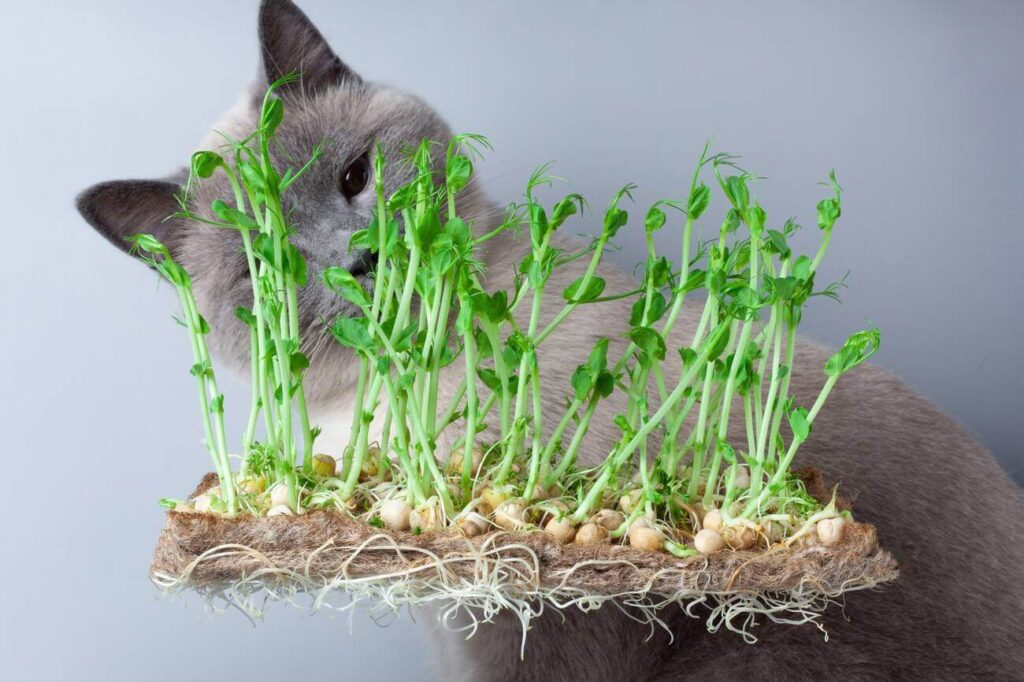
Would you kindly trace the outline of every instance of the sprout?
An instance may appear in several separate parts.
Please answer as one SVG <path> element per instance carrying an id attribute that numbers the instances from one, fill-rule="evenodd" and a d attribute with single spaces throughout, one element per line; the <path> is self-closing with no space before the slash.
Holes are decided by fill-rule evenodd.
<path id="1" fill-rule="evenodd" d="M 206 344 L 211 329 L 197 308 L 189 273 L 174 260 L 172 250 L 149 235 L 136 235 L 131 243 L 179 294 L 182 325 L 188 330 L 205 440 L 221 484 L 190 503 L 196 511 L 277 515 L 322 507 L 397 531 L 446 528 L 471 538 L 501 530 L 545 530 L 561 544 L 626 543 L 639 550 L 693 556 L 667 529 L 678 529 L 703 554 L 753 547 L 762 534 L 772 544 L 790 541 L 813 528 L 824 545 L 841 542 L 845 523 L 811 497 L 790 470 L 800 446 L 814 437 L 814 423 L 838 380 L 878 352 L 881 333 L 874 327 L 854 334 L 824 363 L 824 387 L 810 406 L 797 404 L 790 388 L 799 325 L 811 296 L 836 297 L 842 283 L 820 286 L 814 281 L 842 211 L 842 191 L 832 173 L 815 213 L 820 241 L 814 254 L 796 254 L 795 221 L 777 221 L 758 200 L 757 176 L 739 167 L 737 157 L 703 149 L 682 198 L 655 201 L 641 214 L 637 234 L 645 249 L 636 286 L 617 291 L 603 275 L 605 258 L 629 224 L 634 185 L 623 185 L 599 216 L 599 233 L 586 245 L 566 252 L 555 234 L 575 227 L 588 204 L 573 192 L 547 204 L 537 195 L 557 182 L 548 164 L 533 172 L 520 203 L 509 206 L 501 222 L 483 233 L 460 206 L 488 142 L 481 135 L 459 134 L 443 145 L 420 140 L 400 170 L 405 184 L 386 182 L 392 160 L 375 147 L 372 218 L 342 246 L 364 255 L 368 268 L 358 273 L 330 264 L 312 278 L 293 237 L 287 192 L 321 159 L 322 147 L 312 147 L 305 162 L 288 169 L 272 150 L 287 104 L 273 93 L 286 79 L 271 85 L 259 111 L 257 131 L 222 152 L 194 154 L 179 215 L 234 234 L 248 269 L 251 298 L 235 314 L 248 331 L 252 387 L 238 473 L 231 471 L 222 397 Z M 345 303 L 346 315 L 321 321 L 331 337 L 351 353 L 355 383 L 348 441 L 338 444 L 340 457 L 312 453 L 319 431 L 308 421 L 305 378 L 317 340 L 301 337 L 299 291 L 321 286 Z M 614 328 L 578 330 L 594 338 L 587 354 L 569 359 L 548 341 L 575 323 L 578 309 L 611 301 L 625 301 L 620 340 L 599 335 Z M 597 413 L 617 391 L 621 409 L 610 420 L 619 435 L 597 467 L 584 470 L 577 461 Z M 482 277 L 486 242 L 522 230 L 524 253 L 509 281 Z M 214 176 L 225 178 L 230 195 L 196 207 L 193 187 Z M 716 234 L 703 244 L 693 234 L 718 200 L 726 211 Z M 655 238 L 674 230 L 682 237 L 677 263 L 658 251 Z M 683 336 L 676 325 L 686 302 L 701 307 L 698 323 Z"/>

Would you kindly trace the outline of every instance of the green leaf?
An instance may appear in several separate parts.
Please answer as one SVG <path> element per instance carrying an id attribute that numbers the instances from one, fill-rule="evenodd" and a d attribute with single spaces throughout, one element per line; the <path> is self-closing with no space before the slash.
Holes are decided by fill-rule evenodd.
<path id="1" fill-rule="evenodd" d="M 817 206 L 817 217 L 819 228 L 825 231 L 831 230 L 841 213 L 841 206 L 839 200 L 830 198 L 820 201 Z"/>
<path id="2" fill-rule="evenodd" d="M 608 239 L 612 238 L 617 234 L 618 230 L 628 222 L 628 212 L 622 209 L 615 207 L 611 207 L 605 214 L 603 226 L 603 235 Z"/>
<path id="3" fill-rule="evenodd" d="M 586 288 L 581 292 L 580 289 L 584 282 L 585 275 L 575 280 L 567 287 L 563 291 L 563 298 L 569 303 L 587 303 L 599 297 L 603 292 L 607 283 L 602 277 L 592 276 L 586 284 Z"/>
<path id="4" fill-rule="evenodd" d="M 652 233 L 661 229 L 664 225 L 666 221 L 666 214 L 656 205 L 650 208 L 645 218 L 645 229 L 647 233 Z"/>
<path id="5" fill-rule="evenodd" d="M 131 247 L 132 251 L 142 251 L 148 253 L 160 255 L 166 258 L 170 258 L 170 253 L 166 246 L 152 235 L 148 234 L 135 234 L 126 238 Z"/>
<path id="6" fill-rule="evenodd" d="M 877 327 L 857 332 L 849 337 L 842 348 L 830 357 L 825 365 L 825 372 L 830 376 L 838 376 L 858 366 L 875 354 L 878 350 L 880 345 L 880 331 Z"/>
<path id="7" fill-rule="evenodd" d="M 729 326 L 727 323 L 712 331 L 708 338 L 704 340 L 704 344 L 710 344 L 708 358 L 709 361 L 716 359 L 724 350 L 728 343 L 730 337 Z"/>
<path id="8" fill-rule="evenodd" d="M 746 210 L 745 217 L 747 224 L 752 234 L 760 236 L 764 229 L 766 218 L 766 213 L 760 205 L 755 203 Z"/>
<path id="9" fill-rule="evenodd" d="M 610 372 L 602 371 L 598 376 L 595 382 L 595 395 L 606 398 L 613 392 L 615 384 L 614 376 Z"/>
<path id="10" fill-rule="evenodd" d="M 302 351 L 295 351 L 290 356 L 289 361 L 291 372 L 296 375 L 300 374 L 306 369 L 310 367 L 310 360 Z"/>
<path id="11" fill-rule="evenodd" d="M 308 277 L 306 260 L 294 245 L 287 243 L 286 254 L 287 252 L 286 263 L 291 274 L 296 284 L 300 287 L 306 286 Z"/>
<path id="12" fill-rule="evenodd" d="M 497 323 L 505 319 L 509 313 L 509 307 L 508 296 L 505 291 L 498 291 L 491 295 L 486 297 L 486 302 L 481 308 L 481 312 L 488 321 L 492 323 Z"/>
<path id="13" fill-rule="evenodd" d="M 737 457 L 735 450 L 728 442 L 721 440 L 716 443 L 716 448 L 726 462 L 731 465 L 736 463 Z"/>
<path id="14" fill-rule="evenodd" d="M 607 353 L 609 345 L 609 339 L 602 338 L 597 341 L 588 358 L 587 365 L 594 374 L 604 370 L 607 366 Z"/>
<path id="15" fill-rule="evenodd" d="M 459 311 L 455 323 L 455 328 L 458 333 L 464 336 L 471 333 L 473 329 L 473 321 L 474 317 L 472 303 L 472 298 L 469 296 L 461 295 L 459 298 Z"/>
<path id="16" fill-rule="evenodd" d="M 629 333 L 629 338 L 644 354 L 650 358 L 661 360 L 665 358 L 666 346 L 663 337 L 657 331 L 650 327 L 633 327 Z"/>
<path id="17" fill-rule="evenodd" d="M 592 387 L 594 378 L 589 368 L 585 365 L 579 365 L 576 369 L 571 378 L 571 384 L 573 388 L 575 396 L 577 400 L 583 400 L 590 391 Z"/>
<path id="18" fill-rule="evenodd" d="M 421 250 L 425 250 L 429 248 L 435 238 L 440 232 L 442 228 L 438 214 L 437 207 L 431 203 L 427 207 L 422 216 L 416 223 L 413 232 L 413 236 Z"/>
<path id="19" fill-rule="evenodd" d="M 654 291 L 652 297 L 646 321 L 644 318 L 644 310 L 647 306 L 646 297 L 640 297 L 632 306 L 629 324 L 632 326 L 636 326 L 644 324 L 651 324 L 661 318 L 665 311 L 667 304 L 665 298 L 659 291 Z"/>
<path id="20" fill-rule="evenodd" d="M 550 231 L 550 226 L 548 222 L 545 210 L 540 204 L 535 203 L 531 203 L 529 207 L 530 213 L 530 226 L 531 242 L 534 250 L 540 250 L 546 237 Z"/>
<path id="21" fill-rule="evenodd" d="M 353 349 L 368 352 L 374 348 L 368 328 L 368 320 L 364 317 L 356 318 L 340 317 L 335 320 L 330 329 L 333 336 L 340 344 Z"/>
<path id="22" fill-rule="evenodd" d="M 687 212 L 691 220 L 697 220 L 702 215 L 709 205 L 711 196 L 710 189 L 702 183 L 695 188 L 689 199 Z"/>
<path id="23" fill-rule="evenodd" d="M 679 348 L 679 353 L 683 366 L 686 367 L 695 362 L 698 356 L 697 352 L 693 349 L 689 347 Z"/>
<path id="24" fill-rule="evenodd" d="M 793 410 L 788 414 L 788 419 L 790 427 L 796 440 L 801 443 L 807 440 L 811 432 L 811 425 L 808 420 L 808 411 L 804 408 L 800 407 Z"/>
<path id="25" fill-rule="evenodd" d="M 275 97 L 268 99 L 261 113 L 260 124 L 260 128 L 261 132 L 264 137 L 269 137 L 274 134 L 284 117 L 284 108 L 282 100 Z"/>
<path id="26" fill-rule="evenodd" d="M 810 258 L 805 255 L 801 255 L 795 261 L 792 268 L 792 273 L 795 278 L 802 280 L 807 280 L 810 276 L 810 267 L 812 262 Z"/>
<path id="27" fill-rule="evenodd" d="M 722 228 L 727 234 L 735 232 L 742 222 L 740 213 L 734 208 L 730 208 L 727 212 L 722 224 Z"/>
<path id="28" fill-rule="evenodd" d="M 349 253 L 367 250 L 377 252 L 378 244 L 374 241 L 370 241 L 370 229 L 363 229 L 355 232 L 350 236 L 347 248 Z"/>
<path id="29" fill-rule="evenodd" d="M 725 181 L 723 190 L 727 197 L 736 209 L 742 213 L 746 211 L 749 203 L 749 196 L 748 189 L 746 185 L 746 177 L 742 176 L 728 176 Z"/>
<path id="30" fill-rule="evenodd" d="M 370 298 L 357 279 L 348 270 L 333 265 L 324 270 L 322 277 L 327 287 L 343 298 L 361 308 L 367 308 L 370 304 Z"/>
<path id="31" fill-rule="evenodd" d="M 235 308 L 235 316 L 247 326 L 253 329 L 256 327 L 256 318 L 251 309 L 242 306 L 240 306 Z"/>
<path id="32" fill-rule="evenodd" d="M 397 351 L 401 352 L 410 350 L 413 339 L 417 330 L 417 322 L 413 322 L 400 332 L 394 340 L 392 345 Z"/>
<path id="33" fill-rule="evenodd" d="M 246 186 L 258 193 L 266 193 L 266 181 L 260 169 L 255 165 L 248 161 L 242 161 L 238 167 L 243 181 Z"/>
<path id="34" fill-rule="evenodd" d="M 627 439 L 633 436 L 634 431 L 625 416 L 621 414 L 613 416 L 613 423 L 623 434 L 623 438 Z"/>
<path id="35" fill-rule="evenodd" d="M 707 274 L 704 270 L 698 269 L 689 272 L 686 282 L 683 285 L 681 289 L 684 292 L 690 292 L 701 288 L 704 286 Z"/>
<path id="36" fill-rule="evenodd" d="M 199 177 L 205 179 L 211 177 L 218 167 L 224 163 L 222 158 L 214 152 L 210 151 L 200 151 L 193 154 L 191 160 L 191 167 L 194 174 Z"/>
<path id="37" fill-rule="evenodd" d="M 577 213 L 578 207 L 581 211 L 583 204 L 583 199 L 581 195 L 573 193 L 566 196 L 553 207 L 551 219 L 551 229 L 556 229 L 562 225 L 569 217 Z"/>
<path id="38" fill-rule="evenodd" d="M 274 238 L 267 234 L 261 232 L 252 242 L 254 255 L 270 267 L 276 269 L 276 256 L 274 246 Z"/>
<path id="39" fill-rule="evenodd" d="M 484 367 L 478 367 L 477 370 L 478 375 L 485 386 L 493 392 L 497 393 L 501 387 L 501 382 L 496 372 L 492 369 Z"/>
<path id="40" fill-rule="evenodd" d="M 446 169 L 446 182 L 449 191 L 453 194 L 458 192 L 468 184 L 473 170 L 473 165 L 470 159 L 465 156 L 456 154 L 452 156 L 448 161 Z"/>
<path id="41" fill-rule="evenodd" d="M 767 230 L 766 235 L 766 245 L 769 251 L 777 254 L 784 259 L 790 258 L 791 252 L 785 233 L 775 230 Z"/>
<path id="42" fill-rule="evenodd" d="M 453 244 L 463 249 L 468 246 L 472 236 L 469 228 L 463 220 L 459 217 L 449 218 L 444 227 L 444 233 L 449 236 Z"/>

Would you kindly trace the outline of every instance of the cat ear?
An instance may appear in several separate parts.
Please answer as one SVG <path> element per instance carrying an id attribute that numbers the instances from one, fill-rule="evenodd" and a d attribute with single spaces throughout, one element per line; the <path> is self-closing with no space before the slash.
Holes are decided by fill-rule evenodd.
<path id="1" fill-rule="evenodd" d="M 181 209 L 175 196 L 181 189 L 174 182 L 159 180 L 118 180 L 100 183 L 81 192 L 76 199 L 76 207 L 85 220 L 110 242 L 126 252 L 130 251 L 130 245 L 125 239 L 131 235 L 143 233 L 151 234 L 166 245 L 173 253 L 181 237 L 179 220 L 167 219 Z"/>
<path id="2" fill-rule="evenodd" d="M 336 56 L 322 35 L 304 13 L 290 0 L 263 0 L 260 7 L 259 28 L 263 76 L 269 84 L 290 73 L 300 73 L 300 79 L 282 88 L 281 92 L 285 93 L 289 91 L 309 93 L 340 85 L 344 82 L 361 83 L 361 78 Z"/>

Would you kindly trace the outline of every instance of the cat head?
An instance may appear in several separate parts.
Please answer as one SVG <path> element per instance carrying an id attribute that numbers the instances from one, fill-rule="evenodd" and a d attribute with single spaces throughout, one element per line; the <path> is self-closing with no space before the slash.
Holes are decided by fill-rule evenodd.
<path id="1" fill-rule="evenodd" d="M 418 97 L 362 79 L 335 54 L 315 26 L 290 0 L 264 0 L 259 11 L 260 75 L 199 147 L 216 151 L 225 145 L 222 134 L 241 139 L 256 129 L 259 108 L 269 84 L 294 71 L 301 77 L 276 91 L 285 104 L 285 119 L 276 134 L 275 161 L 279 169 L 301 165 L 319 143 L 325 153 L 282 197 L 295 229 L 292 241 L 308 262 L 309 282 L 299 293 L 300 324 L 314 370 L 307 378 L 307 390 L 313 399 L 350 373 L 351 357 L 329 338 L 324 326 L 339 315 L 354 313 L 349 304 L 327 290 L 317 277 L 328 266 L 346 267 L 370 289 L 368 252 L 349 252 L 349 236 L 369 223 L 375 204 L 372 153 L 379 144 L 388 160 L 382 184 L 388 194 L 411 177 L 407 165 L 398 162 L 406 150 L 424 139 L 445 141 L 452 135 L 442 118 Z M 180 218 L 167 218 L 180 210 L 176 198 L 189 174 L 184 169 L 167 178 L 154 180 L 118 180 L 100 183 L 81 192 L 76 207 L 89 224 L 114 245 L 128 252 L 127 236 L 149 232 L 166 244 L 192 277 L 198 305 L 212 327 L 211 346 L 218 358 L 241 370 L 248 363 L 249 331 L 234 315 L 236 307 L 252 305 L 251 283 L 239 233 Z M 209 217 L 209 206 L 214 199 L 230 200 L 233 194 L 225 176 L 219 173 L 192 186 L 190 210 Z M 467 217 L 490 214 L 481 193 L 472 185 L 459 197 L 460 212 Z"/>

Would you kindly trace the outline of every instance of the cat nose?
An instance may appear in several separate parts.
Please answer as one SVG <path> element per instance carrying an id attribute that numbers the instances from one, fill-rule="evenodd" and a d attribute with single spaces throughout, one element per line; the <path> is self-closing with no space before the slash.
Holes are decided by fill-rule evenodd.
<path id="1" fill-rule="evenodd" d="M 349 272 L 354 276 L 367 275 L 373 268 L 376 260 L 373 255 L 369 250 L 364 250 L 357 254 L 353 262 L 348 268 Z"/>

